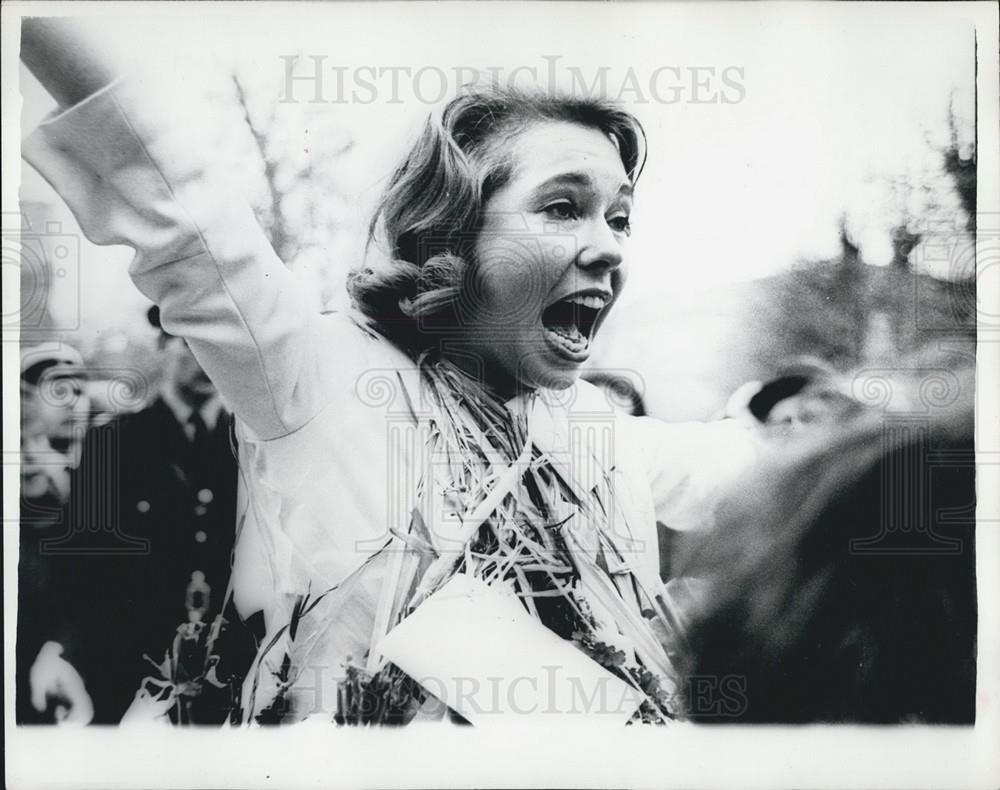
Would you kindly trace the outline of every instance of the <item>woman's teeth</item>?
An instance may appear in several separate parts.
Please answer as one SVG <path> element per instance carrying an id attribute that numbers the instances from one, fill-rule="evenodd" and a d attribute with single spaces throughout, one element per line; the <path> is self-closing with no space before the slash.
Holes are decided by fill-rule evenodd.
<path id="1" fill-rule="evenodd" d="M 606 304 L 606 300 L 604 297 L 593 295 L 583 295 L 571 297 L 565 301 L 577 304 L 596 310 L 601 310 Z"/>

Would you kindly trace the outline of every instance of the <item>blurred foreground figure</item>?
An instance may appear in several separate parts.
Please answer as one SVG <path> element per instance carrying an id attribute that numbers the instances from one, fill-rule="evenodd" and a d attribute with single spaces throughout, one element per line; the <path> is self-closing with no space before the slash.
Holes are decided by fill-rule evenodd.
<path id="1" fill-rule="evenodd" d="M 72 676 L 79 672 L 91 705 L 93 723 L 119 723 L 147 675 L 165 712 L 182 722 L 215 723 L 227 718 L 230 694 L 221 669 L 215 665 L 212 627 L 225 602 L 235 527 L 236 467 L 230 440 L 230 422 L 212 385 L 183 340 L 161 332 L 159 343 L 166 372 L 159 396 L 149 407 L 94 429 L 87 437 L 62 527 L 41 548 L 50 583 L 44 611 L 29 623 L 22 616 L 20 640 L 40 651 L 31 672 L 31 701 L 40 721 L 51 720 L 53 704 L 76 711 L 63 689 L 77 686 Z M 18 701 L 22 721 L 33 720 L 32 713 Z M 149 318 L 158 327 L 158 314 L 154 307 Z"/>
<path id="2" fill-rule="evenodd" d="M 741 691 L 724 705 L 692 704 L 691 716 L 695 721 L 900 723 L 972 723 L 975 718 L 976 659 L 975 498 L 972 375 L 962 383 L 960 398 L 947 408 L 927 408 L 920 418 L 863 413 L 837 424 L 827 424 L 780 445 L 721 511 L 718 530 L 688 559 L 686 573 L 706 580 L 702 608 L 692 627 L 693 656 L 688 678 L 725 679 Z"/>

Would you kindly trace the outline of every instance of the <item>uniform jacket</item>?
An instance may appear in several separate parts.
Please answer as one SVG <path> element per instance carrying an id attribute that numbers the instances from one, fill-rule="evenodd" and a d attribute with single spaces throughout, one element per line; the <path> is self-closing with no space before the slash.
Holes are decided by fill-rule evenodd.
<path id="1" fill-rule="evenodd" d="M 80 672 L 95 705 L 95 723 L 116 723 L 128 707 L 144 676 L 154 673 L 144 654 L 160 662 L 179 625 L 187 621 L 189 605 L 199 609 L 204 620 L 209 622 L 222 608 L 229 575 L 236 520 L 236 463 L 231 438 L 231 417 L 224 413 L 199 446 L 189 440 L 171 409 L 159 398 L 147 408 L 91 430 L 85 441 L 81 462 L 74 475 L 71 496 L 60 523 L 41 534 L 28 534 L 22 546 L 22 582 L 21 652 L 30 653 L 47 640 L 60 641 L 66 649 L 66 657 Z M 194 573 L 204 573 L 204 584 L 191 582 Z M 19 704 L 27 720 L 32 716 Z"/>

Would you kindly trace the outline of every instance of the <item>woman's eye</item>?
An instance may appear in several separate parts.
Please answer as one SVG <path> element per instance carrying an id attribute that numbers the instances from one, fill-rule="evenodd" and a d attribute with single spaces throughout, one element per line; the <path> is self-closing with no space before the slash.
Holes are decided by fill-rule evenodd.
<path id="1" fill-rule="evenodd" d="M 570 201 L 561 201 L 547 205 L 543 210 L 549 217 L 558 221 L 567 221 L 577 219 L 578 215 L 576 208 Z"/>
<path id="2" fill-rule="evenodd" d="M 617 232 L 629 235 L 631 231 L 630 218 L 627 216 L 613 217 L 608 221 L 611 228 Z"/>

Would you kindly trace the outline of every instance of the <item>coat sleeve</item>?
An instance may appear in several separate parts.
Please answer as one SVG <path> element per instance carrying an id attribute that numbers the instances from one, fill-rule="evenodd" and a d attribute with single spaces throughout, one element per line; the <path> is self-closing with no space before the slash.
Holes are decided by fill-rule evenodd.
<path id="1" fill-rule="evenodd" d="M 285 435 L 307 422 L 325 403 L 324 385 L 337 371 L 323 369 L 333 363 L 329 349 L 338 349 L 338 371 L 348 367 L 349 345 L 335 336 L 345 324 L 324 321 L 310 295 L 278 259 L 248 205 L 220 174 L 202 162 L 198 113 L 213 110 L 187 106 L 182 85 L 171 90 L 132 77 L 113 84 L 45 122 L 24 142 L 23 155 L 67 202 L 88 238 L 96 244 L 125 244 L 136 250 L 129 274 L 141 292 L 160 306 L 163 329 L 185 338 L 231 408 L 262 440 Z"/>
<path id="2" fill-rule="evenodd" d="M 657 521 L 673 530 L 685 532 L 709 529 L 714 525 L 715 510 L 724 495 L 732 491 L 740 476 L 753 467 L 761 449 L 759 434 L 743 422 L 730 419 L 714 422 L 667 423 L 644 416 L 634 421 L 641 429 L 643 452 Z"/>

